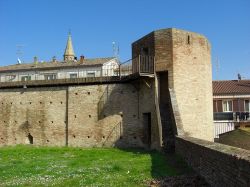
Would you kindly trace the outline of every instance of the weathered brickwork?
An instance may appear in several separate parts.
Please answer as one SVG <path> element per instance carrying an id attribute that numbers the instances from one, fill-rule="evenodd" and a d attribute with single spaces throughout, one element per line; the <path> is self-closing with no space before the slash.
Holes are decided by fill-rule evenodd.
<path id="1" fill-rule="evenodd" d="M 156 70 L 157 72 L 164 71 L 169 71 L 169 75 L 171 78 L 172 74 L 172 69 L 171 69 L 173 61 L 172 60 L 172 51 L 173 53 L 172 44 L 172 29 L 161 29 L 163 30 L 158 30 L 150 33 L 142 38 L 136 41 L 132 44 L 132 54 L 133 58 L 137 57 L 139 55 L 147 55 L 154 56 L 155 58 L 156 66 Z M 148 49 L 148 54 L 146 54 L 143 51 L 144 48 Z"/>
<path id="2" fill-rule="evenodd" d="M 211 186 L 219 187 L 223 186 L 236 187 L 234 186 L 248 187 L 250 183 L 250 151 L 217 143 L 206 141 L 199 139 L 189 137 L 185 137 L 176 137 L 176 153 L 182 156 L 192 168 L 205 178 L 207 182 L 211 184 Z"/>
<path id="3" fill-rule="evenodd" d="M 130 84 L 113 84 L 111 85 L 105 85 L 77 87 L 70 87 L 69 90 L 69 136 L 69 145 L 74 146 L 110 146 L 114 143 L 118 145 L 143 146 L 141 139 L 143 129 L 139 123 L 138 116 L 138 98 L 136 89 Z"/>
<path id="4" fill-rule="evenodd" d="M 152 131 L 151 140 L 152 144 L 151 148 L 159 148 L 158 137 L 156 126 L 154 100 L 149 99 L 153 97 L 153 88 L 149 86 L 142 80 L 133 83 L 119 84 L 109 84 L 80 86 L 58 87 L 44 88 L 10 89 L 2 89 L 0 92 L 0 108 L 1 112 L 0 124 L 1 128 L 0 135 L 0 145 L 30 144 L 29 134 L 33 139 L 33 144 L 38 145 L 42 145 L 65 146 L 63 145 L 89 147 L 98 146 L 145 147 L 149 147 L 145 141 L 145 136 L 148 136 L 145 131 L 142 118 L 144 112 L 151 113 L 151 125 Z M 149 84 L 153 86 L 152 82 L 149 78 Z"/>
<path id="5" fill-rule="evenodd" d="M 133 56 L 142 55 L 143 48 L 148 48 L 149 55 L 155 55 L 156 71 L 157 74 L 165 70 L 168 74 L 168 80 L 166 80 L 168 87 L 174 91 L 176 100 L 176 106 L 178 106 L 179 114 L 178 118 L 182 121 L 183 130 L 187 135 L 207 140 L 213 141 L 213 135 L 212 100 L 212 77 L 211 68 L 210 45 L 207 39 L 203 36 L 199 34 L 172 28 L 170 29 L 164 29 L 155 31 L 144 37 L 138 40 L 132 44 L 132 50 Z"/>
<path id="6" fill-rule="evenodd" d="M 151 33 L 133 43 L 132 48 L 132 57 L 143 55 L 154 56 L 156 71 L 157 83 L 155 87 L 155 78 L 141 77 L 127 83 L 105 84 L 80 86 L 73 82 L 70 86 L 51 85 L 47 87 L 26 88 L 14 89 L 0 89 L 0 145 L 12 145 L 22 143 L 32 143 L 38 145 L 61 145 L 92 147 L 97 146 L 113 146 L 159 148 L 161 141 L 167 147 L 174 147 L 174 132 L 180 132 L 189 136 L 213 141 L 212 96 L 211 63 L 209 43 L 205 37 L 196 33 L 175 29 L 162 29 Z M 156 109 L 161 111 L 156 116 Z M 158 136 L 162 133 L 163 137 Z M 180 125 L 174 124 L 178 122 Z"/>
<path id="7" fill-rule="evenodd" d="M 151 115 L 151 139 L 150 144 L 152 149 L 156 149 L 158 148 L 160 144 L 159 139 L 159 131 L 157 123 L 157 117 L 155 105 L 155 94 L 154 89 L 155 91 L 154 85 L 155 87 L 154 81 L 155 80 L 150 78 L 148 79 L 144 79 L 146 78 L 142 79 L 141 79 L 139 83 L 136 84 L 140 87 L 138 87 L 136 88 L 140 90 L 138 97 L 139 99 L 139 114 L 140 124 L 145 125 L 143 119 L 143 114 L 148 113 L 152 114 Z M 143 134 L 148 133 L 144 131 Z M 145 144 L 147 144 L 146 140 L 144 140 L 145 142 Z"/>
<path id="8" fill-rule="evenodd" d="M 26 89 L 6 89 L 0 91 L 0 144 L 3 145 L 26 144 L 30 143 L 28 137 L 29 133 L 33 138 L 33 143 L 37 145 L 53 145 L 60 146 L 65 145 L 65 118 L 66 105 L 65 100 L 66 92 L 64 87 L 58 87 L 54 88 L 42 88 L 36 89 L 32 88 Z"/>
<path id="9" fill-rule="evenodd" d="M 214 131 L 213 126 L 212 91 L 212 81 L 210 51 L 210 45 L 207 39 L 203 36 L 195 33 L 174 29 L 172 30 L 173 42 L 173 88 L 175 92 L 178 105 L 181 116 L 182 121 L 184 130 L 190 136 L 211 141 L 213 141 L 213 133 Z"/>

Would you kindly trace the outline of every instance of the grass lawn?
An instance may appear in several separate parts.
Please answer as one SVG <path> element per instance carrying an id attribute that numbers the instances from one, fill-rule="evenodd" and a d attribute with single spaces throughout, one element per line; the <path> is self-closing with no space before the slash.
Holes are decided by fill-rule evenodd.
<path id="1" fill-rule="evenodd" d="M 245 149 L 250 150 L 250 128 L 239 128 L 233 131 L 228 132 L 221 135 L 220 134 L 219 142 L 225 144 L 241 148 Z"/>
<path id="2" fill-rule="evenodd" d="M 157 152 L 148 152 L 141 150 L 129 149 L 131 150 L 123 150 L 112 148 L 93 148 L 89 149 L 75 148 L 40 147 L 26 146 L 21 146 L 20 145 L 13 147 L 4 147 L 0 148 L 0 186 L 145 186 L 154 178 L 160 178 L 164 176 L 168 176 L 179 175 L 191 171 L 177 155 L 169 155 L 165 156 Z"/>

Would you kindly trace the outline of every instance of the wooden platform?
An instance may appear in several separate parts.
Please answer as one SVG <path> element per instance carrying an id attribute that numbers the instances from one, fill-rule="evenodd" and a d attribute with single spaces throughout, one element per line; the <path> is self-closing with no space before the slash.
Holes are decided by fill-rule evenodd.
<path id="1" fill-rule="evenodd" d="M 26 81 L 6 82 L 1 82 L 0 85 L 0 89 L 9 88 L 18 88 L 37 87 L 45 87 L 52 86 L 75 85 L 80 85 L 103 84 L 122 83 L 123 83 L 131 81 L 139 78 L 140 76 L 140 74 L 136 73 L 135 74 L 131 74 L 126 76 L 118 77 L 120 76 L 104 77 L 87 77 L 83 78 L 65 79 L 45 80 L 34 80 Z"/>

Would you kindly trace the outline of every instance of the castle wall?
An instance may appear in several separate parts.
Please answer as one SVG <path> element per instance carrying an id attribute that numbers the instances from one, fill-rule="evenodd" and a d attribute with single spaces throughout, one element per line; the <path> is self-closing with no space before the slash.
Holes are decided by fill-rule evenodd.
<path id="1" fill-rule="evenodd" d="M 153 101 L 149 98 L 153 97 L 152 88 L 148 88 L 144 81 L 138 81 L 134 83 L 118 84 L 86 85 L 82 86 L 32 88 L 22 89 L 0 89 L 0 145 L 30 144 L 29 133 L 33 138 L 33 144 L 36 145 L 62 146 L 67 145 L 71 146 L 92 147 L 110 146 L 127 147 L 148 147 L 145 141 L 145 128 L 143 124 L 142 115 L 143 111 L 152 113 L 152 131 L 151 140 L 152 144 L 151 148 L 157 148 L 157 130 L 155 130 L 155 109 Z"/>
<path id="2" fill-rule="evenodd" d="M 156 110 L 155 101 L 155 87 L 154 79 L 146 78 L 142 79 L 141 80 L 139 86 L 139 96 L 138 94 L 139 102 L 139 116 L 140 124 L 145 128 L 143 125 L 145 125 L 143 121 L 143 114 L 148 113 L 150 113 L 151 117 L 151 141 L 150 139 L 151 148 L 156 149 L 158 149 L 160 144 L 159 137 L 159 133 Z M 145 144 L 147 140 L 145 140 L 145 138 L 143 140 Z M 146 133 L 144 129 L 143 133 Z"/>
<path id="3" fill-rule="evenodd" d="M 183 129 L 186 134 L 198 138 L 213 141 L 213 133 L 212 94 L 212 78 L 210 50 L 210 45 L 207 39 L 203 36 L 199 34 L 177 29 L 162 29 L 153 32 L 132 43 L 132 53 L 133 57 L 143 54 L 143 48 L 148 48 L 148 55 L 154 55 L 155 59 L 156 73 L 164 72 L 164 71 L 168 73 L 168 79 L 165 84 L 159 85 L 159 88 L 163 88 L 167 86 L 172 89 L 175 94 L 176 100 L 176 105 L 179 110 L 179 118 L 182 122 Z M 167 112 L 167 109 L 162 109 L 161 113 Z"/>
<path id="4" fill-rule="evenodd" d="M 248 150 L 242 149 L 221 144 L 203 140 L 189 137 L 182 136 L 178 136 L 176 139 L 176 153 L 183 157 L 188 164 L 198 173 L 212 186 L 231 186 L 229 187 L 238 186 L 245 187 L 249 186 L 250 182 L 250 151 Z"/>
<path id="5" fill-rule="evenodd" d="M 141 140 L 142 130 L 143 130 L 139 124 L 138 115 L 138 101 L 137 92 L 132 84 L 114 84 L 110 85 L 104 85 L 78 86 L 69 88 L 69 146 L 112 146 L 114 143 L 119 146 L 124 146 L 128 145 L 133 146 L 143 146 Z"/>
<path id="6" fill-rule="evenodd" d="M 206 140 L 213 141 L 213 135 L 214 129 L 213 124 L 212 91 L 212 76 L 210 50 L 210 45 L 207 39 L 203 36 L 196 33 L 189 32 L 176 29 L 172 29 L 173 49 L 173 87 L 176 96 L 177 102 L 181 116 L 183 127 L 187 135 L 198 138 Z"/>
<path id="7" fill-rule="evenodd" d="M 54 88 L 39 88 L 17 89 L 4 89 L 0 90 L 0 145 L 29 144 L 28 133 L 33 137 L 33 143 L 36 145 L 52 145 L 61 146 L 65 145 L 65 139 L 66 101 L 66 87 L 56 87 Z"/>

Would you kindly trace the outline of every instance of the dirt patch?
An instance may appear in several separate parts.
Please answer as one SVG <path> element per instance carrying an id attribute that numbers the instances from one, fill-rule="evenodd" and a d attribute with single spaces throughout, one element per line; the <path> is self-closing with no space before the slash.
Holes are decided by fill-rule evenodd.
<path id="1" fill-rule="evenodd" d="M 178 187 L 182 186 L 189 187 L 210 187 L 210 185 L 201 177 L 198 175 L 194 174 L 192 175 L 188 175 L 172 176 L 168 176 L 161 180 L 154 180 L 150 182 L 149 186 L 152 187 Z"/>

